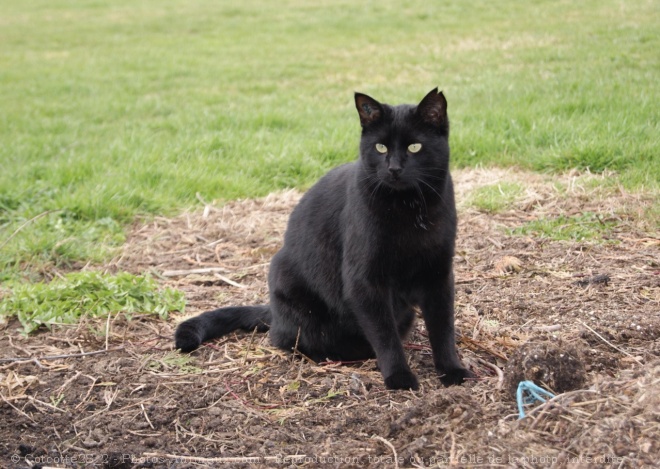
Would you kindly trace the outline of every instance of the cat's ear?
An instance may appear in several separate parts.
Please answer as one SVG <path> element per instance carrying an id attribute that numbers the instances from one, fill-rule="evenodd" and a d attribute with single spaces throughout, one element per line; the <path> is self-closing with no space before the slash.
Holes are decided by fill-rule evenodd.
<path id="1" fill-rule="evenodd" d="M 359 114 L 360 120 L 363 127 L 367 126 L 381 119 L 383 115 L 383 109 L 381 104 L 374 99 L 364 94 L 355 92 L 355 102 L 357 110 Z"/>
<path id="2" fill-rule="evenodd" d="M 435 88 L 426 95 L 419 104 L 416 111 L 423 121 L 424 121 L 435 126 L 440 126 L 447 123 L 447 102 L 442 92 Z"/>

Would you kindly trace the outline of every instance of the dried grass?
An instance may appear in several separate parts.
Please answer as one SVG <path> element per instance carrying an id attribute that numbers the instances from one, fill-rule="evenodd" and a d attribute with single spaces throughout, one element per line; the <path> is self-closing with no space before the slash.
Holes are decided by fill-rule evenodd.
<path id="1" fill-rule="evenodd" d="M 315 363 L 271 347 L 265 334 L 233 334 L 206 345 L 190 357 L 172 352 L 173 324 L 142 317 L 129 322 L 120 314 L 105 321 L 87 320 L 75 327 L 56 327 L 53 333 L 22 338 L 10 322 L 0 340 L 0 414 L 0 451 L 11 456 L 30 446 L 32 461 L 46 454 L 71 455 L 82 452 L 119 462 L 126 453 L 132 457 L 130 467 L 145 465 L 188 467 L 271 465 L 349 467 L 505 466 L 526 467 L 652 467 L 657 461 L 660 421 L 658 410 L 660 307 L 657 234 L 628 207 L 646 203 L 644 197 L 606 190 L 587 181 L 597 176 L 566 176 L 568 189 L 559 189 L 543 176 L 480 170 L 456 172 L 457 192 L 463 199 L 471 186 L 519 178 L 527 187 L 526 196 L 506 212 L 490 215 L 462 207 L 456 262 L 458 343 L 463 359 L 481 378 L 458 388 L 441 388 L 432 366 L 428 342 L 421 320 L 406 347 L 421 386 L 420 392 L 387 392 L 373 360 L 353 364 Z M 267 300 L 266 277 L 269 259 L 279 247 L 287 218 L 301 194 L 289 191 L 257 200 L 235 201 L 220 208 L 206 203 L 203 209 L 171 219 L 157 218 L 135 227 L 123 254 L 107 268 L 135 272 L 180 272 L 162 277 L 163 282 L 186 291 L 189 314 L 221 305 L 262 303 Z M 589 383 L 582 389 L 562 394 L 518 421 L 513 397 L 502 389 L 509 356 L 523 344 L 543 340 L 580 345 Z M 623 221 L 613 232 L 615 243 L 565 242 L 509 236 L 502 229 L 535 217 L 575 210 L 586 205 L 597 211 L 614 211 Z M 607 273 L 610 282 L 579 285 L 575 281 Z"/>

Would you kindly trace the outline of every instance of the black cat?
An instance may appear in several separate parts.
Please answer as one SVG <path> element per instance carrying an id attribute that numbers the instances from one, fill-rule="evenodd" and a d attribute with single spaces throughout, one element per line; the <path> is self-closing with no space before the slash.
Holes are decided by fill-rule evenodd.
<path id="1" fill-rule="evenodd" d="M 354 96 L 362 127 L 359 160 L 333 169 L 304 195 L 290 217 L 283 247 L 272 259 L 269 276 L 270 305 L 229 307 L 207 312 L 181 323 L 175 333 L 176 347 L 184 352 L 193 351 L 204 341 L 219 337 L 237 329 L 269 331 L 272 344 L 286 350 L 296 349 L 314 360 L 357 360 L 375 357 L 389 389 L 418 389 L 418 381 L 408 366 L 402 342 L 414 323 L 416 305 L 421 308 L 433 353 L 434 364 L 444 385 L 459 384 L 474 375 L 460 363 L 455 346 L 453 257 L 456 231 L 456 215 L 452 182 L 449 172 L 449 125 L 445 96 L 435 88 L 417 105 L 389 106 L 357 92 Z"/>

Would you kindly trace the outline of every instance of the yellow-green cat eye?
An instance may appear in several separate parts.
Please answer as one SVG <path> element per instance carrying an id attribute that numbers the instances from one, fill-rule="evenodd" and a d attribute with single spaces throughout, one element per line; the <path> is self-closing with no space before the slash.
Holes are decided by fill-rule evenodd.
<path id="1" fill-rule="evenodd" d="M 383 154 L 387 153 L 387 148 L 385 145 L 378 143 L 375 146 L 376 150 L 380 153 Z"/>
<path id="2" fill-rule="evenodd" d="M 420 143 L 415 143 L 408 146 L 408 151 L 410 151 L 412 153 L 417 153 L 421 150 L 422 146 Z"/>

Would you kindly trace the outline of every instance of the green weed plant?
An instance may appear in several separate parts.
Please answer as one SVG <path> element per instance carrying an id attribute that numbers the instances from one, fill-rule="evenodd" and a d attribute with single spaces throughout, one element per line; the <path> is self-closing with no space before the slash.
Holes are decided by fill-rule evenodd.
<path id="1" fill-rule="evenodd" d="M 55 324 L 73 324 L 78 322 L 81 317 L 106 317 L 110 314 L 125 313 L 129 319 L 136 314 L 154 314 L 165 320 L 171 311 L 184 311 L 185 301 L 181 292 L 167 288 L 159 288 L 158 284 L 149 276 L 137 276 L 127 273 L 121 273 L 114 275 L 85 271 L 86 272 L 71 273 L 50 282 L 26 283 L 14 285 L 6 296 L 0 300 L 0 316 L 10 317 L 15 315 L 22 324 L 24 333 L 28 334 L 43 326 L 49 327 Z"/>

